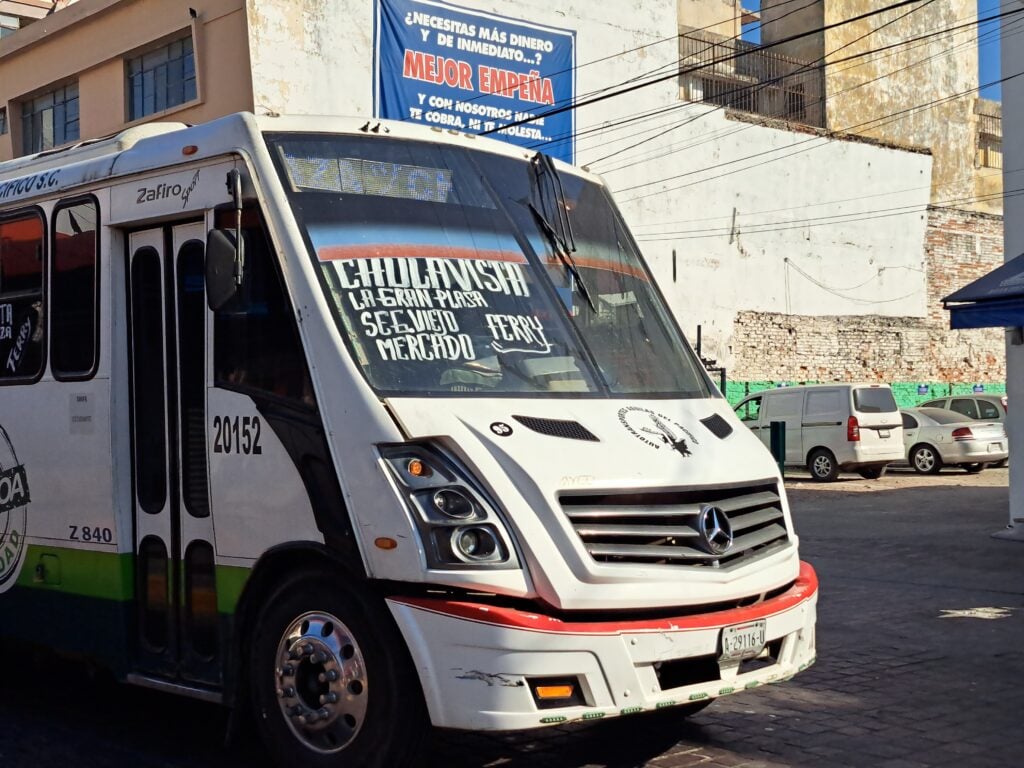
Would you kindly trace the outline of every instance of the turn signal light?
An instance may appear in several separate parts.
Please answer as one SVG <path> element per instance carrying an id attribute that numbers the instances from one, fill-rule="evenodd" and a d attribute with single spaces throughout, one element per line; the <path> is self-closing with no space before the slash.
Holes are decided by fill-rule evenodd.
<path id="1" fill-rule="evenodd" d="M 583 693 L 583 684 L 580 678 L 576 676 L 527 678 L 526 681 L 532 694 L 536 707 L 541 710 L 547 710 L 578 706 L 588 706 Z"/>
<path id="2" fill-rule="evenodd" d="M 412 476 L 418 478 L 428 478 L 434 473 L 427 464 L 418 458 L 414 458 L 409 460 L 406 466 L 407 473 Z"/>
<path id="3" fill-rule="evenodd" d="M 860 441 L 860 429 L 857 417 L 852 415 L 848 418 L 847 427 L 847 440 L 851 442 Z"/>
<path id="4" fill-rule="evenodd" d="M 574 694 L 574 686 L 570 685 L 549 685 L 545 686 L 536 686 L 536 692 L 537 698 L 542 700 L 563 699 L 571 698 Z"/>

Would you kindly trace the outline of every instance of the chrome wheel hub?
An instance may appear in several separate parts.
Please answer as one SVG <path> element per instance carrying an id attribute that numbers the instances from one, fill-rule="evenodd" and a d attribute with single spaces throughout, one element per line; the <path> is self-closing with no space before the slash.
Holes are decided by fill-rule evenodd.
<path id="1" fill-rule="evenodd" d="M 930 450 L 919 450 L 915 455 L 915 465 L 923 471 L 931 470 L 935 463 L 935 458 L 933 454 Z"/>
<path id="2" fill-rule="evenodd" d="M 813 468 L 816 475 L 823 477 L 828 475 L 831 471 L 831 462 L 826 456 L 819 456 L 814 459 Z"/>
<path id="3" fill-rule="evenodd" d="M 333 753 L 341 750 L 356 737 L 365 719 L 367 708 L 367 688 L 366 665 L 361 651 L 352 634 L 340 620 L 328 613 L 312 612 L 298 617 L 288 626 L 279 643 L 276 656 L 275 683 L 279 705 L 285 719 L 295 736 L 309 748 L 320 753 Z"/>

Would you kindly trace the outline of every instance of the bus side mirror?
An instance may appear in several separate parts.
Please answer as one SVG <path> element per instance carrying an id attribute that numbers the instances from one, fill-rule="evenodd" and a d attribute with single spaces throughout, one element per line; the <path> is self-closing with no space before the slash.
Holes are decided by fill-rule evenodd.
<path id="1" fill-rule="evenodd" d="M 238 257 L 238 250 L 235 232 L 219 229 L 213 229 L 208 232 L 206 251 L 206 291 L 208 307 L 215 312 L 220 309 L 234 297 L 239 287 L 235 274 Z"/>

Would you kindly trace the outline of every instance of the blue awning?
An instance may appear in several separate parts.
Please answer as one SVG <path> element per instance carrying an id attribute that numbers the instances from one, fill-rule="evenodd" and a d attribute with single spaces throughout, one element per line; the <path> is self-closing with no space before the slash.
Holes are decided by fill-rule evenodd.
<path id="1" fill-rule="evenodd" d="M 957 329 L 996 327 L 1024 327 L 1024 253 L 943 299 L 944 306 L 950 313 L 950 328 Z"/>

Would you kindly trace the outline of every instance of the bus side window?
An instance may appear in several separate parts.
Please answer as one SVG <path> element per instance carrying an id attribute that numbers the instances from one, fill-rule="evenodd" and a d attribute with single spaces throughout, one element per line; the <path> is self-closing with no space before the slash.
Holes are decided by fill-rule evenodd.
<path id="1" fill-rule="evenodd" d="M 50 344 L 50 365 L 55 377 L 60 380 L 71 380 L 87 378 L 94 372 L 97 362 L 98 335 L 97 206 L 94 200 L 82 200 L 62 205 L 54 213 L 51 261 Z"/>
<path id="2" fill-rule="evenodd" d="M 215 385 L 242 391 L 254 390 L 284 398 L 308 407 L 316 407 L 307 366 L 295 324 L 294 315 L 275 264 L 269 241 L 258 217 L 251 216 L 243 234 L 245 245 L 245 278 L 239 294 L 216 312 L 214 327 L 214 355 Z"/>
<path id="3" fill-rule="evenodd" d="M 33 210 L 0 219 L 0 383 L 34 382 L 41 375 L 44 363 L 43 343 L 44 337 L 43 280 L 44 220 L 37 211 Z"/>

